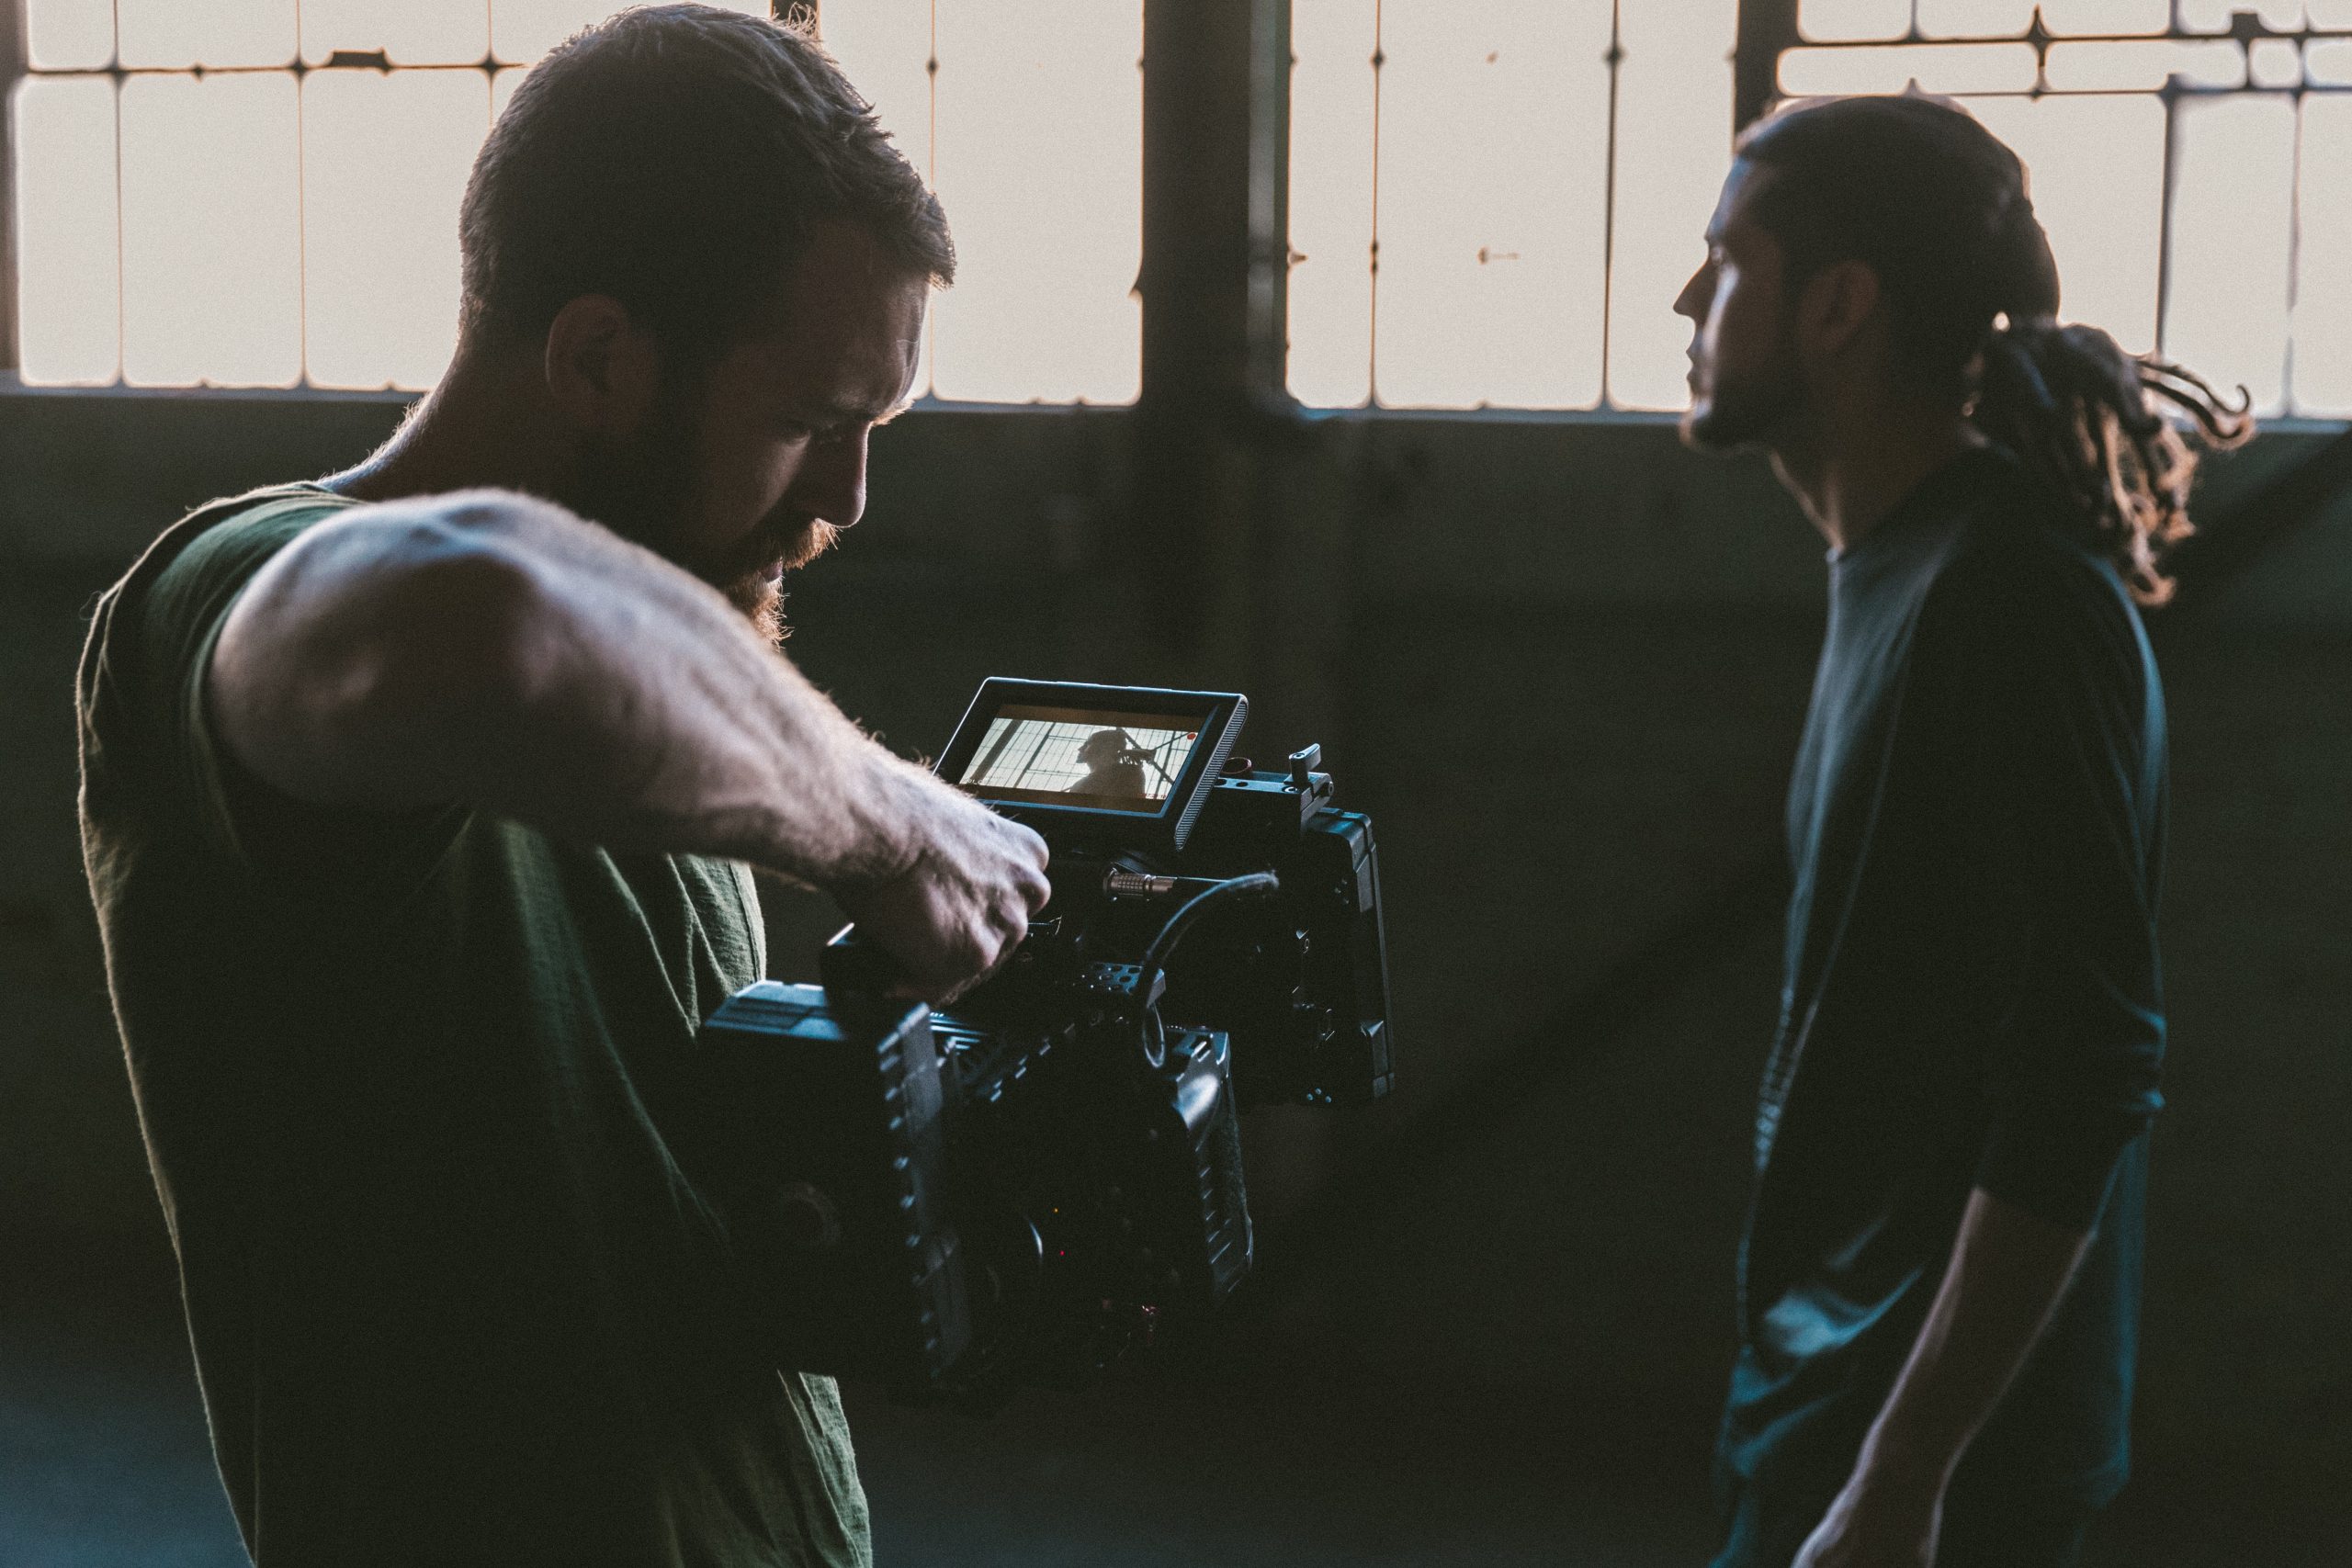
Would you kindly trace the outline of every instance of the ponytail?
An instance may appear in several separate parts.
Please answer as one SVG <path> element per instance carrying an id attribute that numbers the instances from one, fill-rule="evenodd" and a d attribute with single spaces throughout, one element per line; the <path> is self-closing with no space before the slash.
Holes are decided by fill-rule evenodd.
<path id="1" fill-rule="evenodd" d="M 2243 443 L 2253 430 L 2243 389 L 2233 407 L 2194 372 L 2154 355 L 2132 355 L 2104 331 L 2082 324 L 2061 324 L 2047 315 L 1996 321 L 1985 343 L 1973 422 L 1990 438 L 2007 447 L 2085 514 L 2135 598 L 2148 606 L 2166 603 L 2176 585 L 2162 570 L 2164 554 L 2193 531 L 2187 506 L 2199 454 L 2165 410 L 2179 410 L 2201 447 L 2224 448 Z"/>

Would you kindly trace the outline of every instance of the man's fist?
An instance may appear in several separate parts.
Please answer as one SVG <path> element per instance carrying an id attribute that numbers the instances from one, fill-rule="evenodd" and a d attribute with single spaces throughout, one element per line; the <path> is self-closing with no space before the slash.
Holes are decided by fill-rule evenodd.
<path id="1" fill-rule="evenodd" d="M 953 999 L 1003 964 L 1026 935 L 1029 920 L 1050 897 L 1047 847 L 1037 834 L 926 776 L 909 795 L 912 816 L 905 829 L 916 853 L 903 870 L 867 885 L 835 891 L 836 898 L 857 926 L 903 968 L 911 995 L 938 1005 Z"/>

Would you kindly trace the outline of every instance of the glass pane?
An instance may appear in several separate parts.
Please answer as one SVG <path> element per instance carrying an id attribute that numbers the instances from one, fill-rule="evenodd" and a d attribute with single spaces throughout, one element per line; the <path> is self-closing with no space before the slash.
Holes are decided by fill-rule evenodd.
<path id="1" fill-rule="evenodd" d="M 114 12 L 112 0 L 28 0 L 26 24 L 29 63 L 36 69 L 51 71 L 103 68 L 111 62 L 114 47 Z"/>
<path id="2" fill-rule="evenodd" d="M 932 0 L 827 0 L 820 12 L 822 41 L 854 87 L 874 106 L 879 123 L 914 166 L 931 179 L 933 167 L 931 121 Z M 931 389 L 931 332 L 927 323 L 915 384 L 919 392 Z"/>
<path id="3" fill-rule="evenodd" d="M 327 71 L 310 75 L 303 88 L 306 358 L 311 380 L 336 387 L 429 387 L 445 368 L 456 339 L 458 300 L 458 210 L 468 170 L 488 125 L 489 84 L 480 73 L 466 71 L 397 72 Z"/>
<path id="4" fill-rule="evenodd" d="M 338 50 L 363 52 L 383 51 L 394 65 L 478 62 L 489 53 L 489 9 L 484 0 L 301 0 L 301 41 L 304 59 L 321 64 Z"/>
<path id="5" fill-rule="evenodd" d="M 292 74 L 270 74 L 132 77 L 121 88 L 124 366 L 125 379 L 148 384 L 291 384 L 300 372 L 300 312 L 296 87 Z"/>
<path id="6" fill-rule="evenodd" d="M 624 8 L 628 0 L 490 0 L 492 51 L 500 61 L 526 64 L 537 60 L 577 31 Z M 764 17 L 770 13 L 765 0 L 708 0 L 722 8 Z"/>
<path id="7" fill-rule="evenodd" d="M 1293 7 L 1289 218 L 1293 264 L 1288 274 L 1288 385 L 1294 396 L 1310 406 L 1355 407 L 1369 400 L 1372 380 L 1373 230 L 1374 197 L 1374 51 L 1377 0 L 1321 0 Z"/>
<path id="8" fill-rule="evenodd" d="M 1571 0 L 1535 8 L 1499 0 L 1389 1 L 1384 11 L 1375 368 L 1375 395 L 1395 406 L 1590 407 L 1600 396 L 1607 137 L 1610 0 Z"/>
<path id="9" fill-rule="evenodd" d="M 2031 24 L 2036 0 L 1917 0 L 1917 24 L 1921 35 L 1930 38 L 1996 38 L 2022 36 Z"/>
<path id="10" fill-rule="evenodd" d="M 109 383 L 117 378 L 119 362 L 114 83 L 104 76 L 28 80 L 19 87 L 14 103 L 21 374 L 26 381 L 42 383 Z"/>
<path id="11" fill-rule="evenodd" d="M 1680 0 L 1673 6 L 1634 5 L 1621 11 L 1621 41 L 1625 52 L 1619 79 L 1618 175 L 1611 266 L 1609 387 L 1611 401 L 1622 407 L 1671 409 L 1686 404 L 1690 324 L 1673 313 L 1670 303 L 1687 274 L 1703 258 L 1702 236 L 1730 161 L 1733 83 L 1729 55 L 1736 29 L 1736 0 Z"/>
<path id="12" fill-rule="evenodd" d="M 2036 214 L 2049 235 L 2062 282 L 2062 316 L 2103 328 L 2132 352 L 2147 352 L 2155 342 L 2164 175 L 2164 108 L 2155 97 L 2126 96 L 1980 99 L 1968 107 L 2017 152 L 2029 169 Z"/>
<path id="13" fill-rule="evenodd" d="M 2176 131 L 2177 172 L 2170 233 L 2172 274 L 2163 339 L 2165 352 L 2226 389 L 2242 382 L 2252 393 L 2256 412 L 2277 412 L 2281 401 L 2286 355 L 2296 121 L 2293 101 L 2283 95 L 2181 100 Z"/>
<path id="14" fill-rule="evenodd" d="M 2163 32 L 2170 23 L 2170 0 L 2041 0 L 2045 27 L 2055 35 L 2105 35 Z"/>
<path id="15" fill-rule="evenodd" d="M 2175 74 L 2189 85 L 2207 88 L 2235 88 L 2245 85 L 2245 55 L 2233 41 L 2154 39 L 2117 42 L 2054 43 L 2049 51 L 2044 67 L 2050 87 L 2059 92 L 2157 91 Z"/>
<path id="16" fill-rule="evenodd" d="M 296 0 L 116 0 L 122 65 L 131 68 L 180 69 L 200 64 L 208 67 L 282 65 L 291 63 L 297 52 Z"/>
<path id="17" fill-rule="evenodd" d="M 2352 188 L 2352 97 L 2314 94 L 2303 99 L 2297 299 L 2293 319 L 2293 395 L 2298 412 L 2352 416 L 2352 203 L 2342 200 L 2342 193 Z"/>
<path id="18" fill-rule="evenodd" d="M 2268 88 L 2292 88 L 2302 85 L 2301 54 L 2295 43 L 2288 39 L 2267 39 L 2253 41 L 2248 50 L 2248 75 L 2253 85 Z"/>
<path id="19" fill-rule="evenodd" d="M 958 282 L 934 302 L 933 385 L 943 398 L 996 401 L 1057 400 L 1132 401 L 1139 380 L 1139 318 L 1133 292 L 1140 254 L 1141 6 L 1135 0 L 945 0 L 938 10 L 935 184 L 958 243 Z"/>
<path id="20" fill-rule="evenodd" d="M 2032 46 L 2023 43 L 1967 43 L 1934 45 L 1900 45 L 1879 49 L 1797 49 L 1783 53 L 1779 67 L 1781 87 L 1792 96 L 1901 92 L 1914 85 L 1923 91 L 1958 96 L 2031 91 L 2037 81 L 2037 59 Z"/>
<path id="21" fill-rule="evenodd" d="M 1799 12 L 1799 31 L 1804 38 L 1818 41 L 1896 39 L 1908 34 L 1912 18 L 1912 0 L 1803 0 Z"/>

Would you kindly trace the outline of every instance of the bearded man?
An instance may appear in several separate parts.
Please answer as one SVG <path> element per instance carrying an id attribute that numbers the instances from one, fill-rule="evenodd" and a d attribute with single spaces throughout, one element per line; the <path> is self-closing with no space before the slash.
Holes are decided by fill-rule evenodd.
<path id="1" fill-rule="evenodd" d="M 1830 546 L 1830 619 L 1788 803 L 1792 868 L 1782 1008 L 1757 1119 L 1755 1190 L 1739 1262 L 1740 1346 L 1717 1453 L 1730 1517 L 1722 1568 L 2061 1568 L 2126 1475 L 2146 1151 L 2165 1039 L 2155 926 L 2165 807 L 2165 703 L 2137 604 L 2163 600 L 2162 550 L 2186 531 L 2191 459 L 2164 405 L 2227 442 L 2243 424 L 2178 367 L 2127 355 L 2103 332 L 2057 321 L 2059 277 L 2017 157 L 1960 107 L 1916 96 L 1797 103 L 1746 132 L 1707 238 L 1708 257 L 1676 305 L 1695 325 L 1688 439 L 1703 448 L 1760 447 Z"/>
<path id="2" fill-rule="evenodd" d="M 908 398 L 929 288 L 949 280 L 955 258 L 940 209 L 827 56 L 799 31 L 694 5 L 629 11 L 560 47 L 526 76 L 479 155 L 462 207 L 462 331 L 450 369 L 387 447 L 350 472 L 213 503 L 166 532 L 100 604 L 80 674 L 85 857 L 143 1129 L 171 1233 L 216 1456 L 246 1545 L 258 1564 L 865 1564 L 865 1506 L 831 1380 L 785 1371 L 738 1288 L 726 1223 L 663 1134 L 695 1095 L 697 1021 L 764 966 L 752 864 L 823 888 L 903 966 L 914 992 L 944 999 L 1002 960 L 1047 896 L 1043 842 L 886 752 L 815 692 L 776 651 L 778 582 L 861 514 L 868 434 Z"/>

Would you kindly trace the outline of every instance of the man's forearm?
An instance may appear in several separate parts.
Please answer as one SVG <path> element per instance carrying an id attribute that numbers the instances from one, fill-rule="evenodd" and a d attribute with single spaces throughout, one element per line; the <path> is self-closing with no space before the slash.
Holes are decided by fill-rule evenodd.
<path id="1" fill-rule="evenodd" d="M 394 809 L 452 801 L 514 817 L 559 834 L 610 846 L 733 855 L 832 886 L 889 875 L 913 855 L 903 796 L 925 783 L 872 742 L 767 646 L 718 592 L 655 556 L 555 508 L 520 497 L 483 493 L 383 507 L 319 526 L 258 575 L 224 627 L 210 679 L 217 716 L 236 754 L 266 780 L 302 798 Z"/>
<path id="2" fill-rule="evenodd" d="M 2086 1249 L 2090 1235 L 2040 1217 L 1980 1189 L 1971 1194 L 1945 1278 L 1898 1380 L 1865 1440 L 1856 1467 L 1856 1484 L 1941 1492 L 1969 1444 L 2001 1399 L 2062 1299 Z"/>

